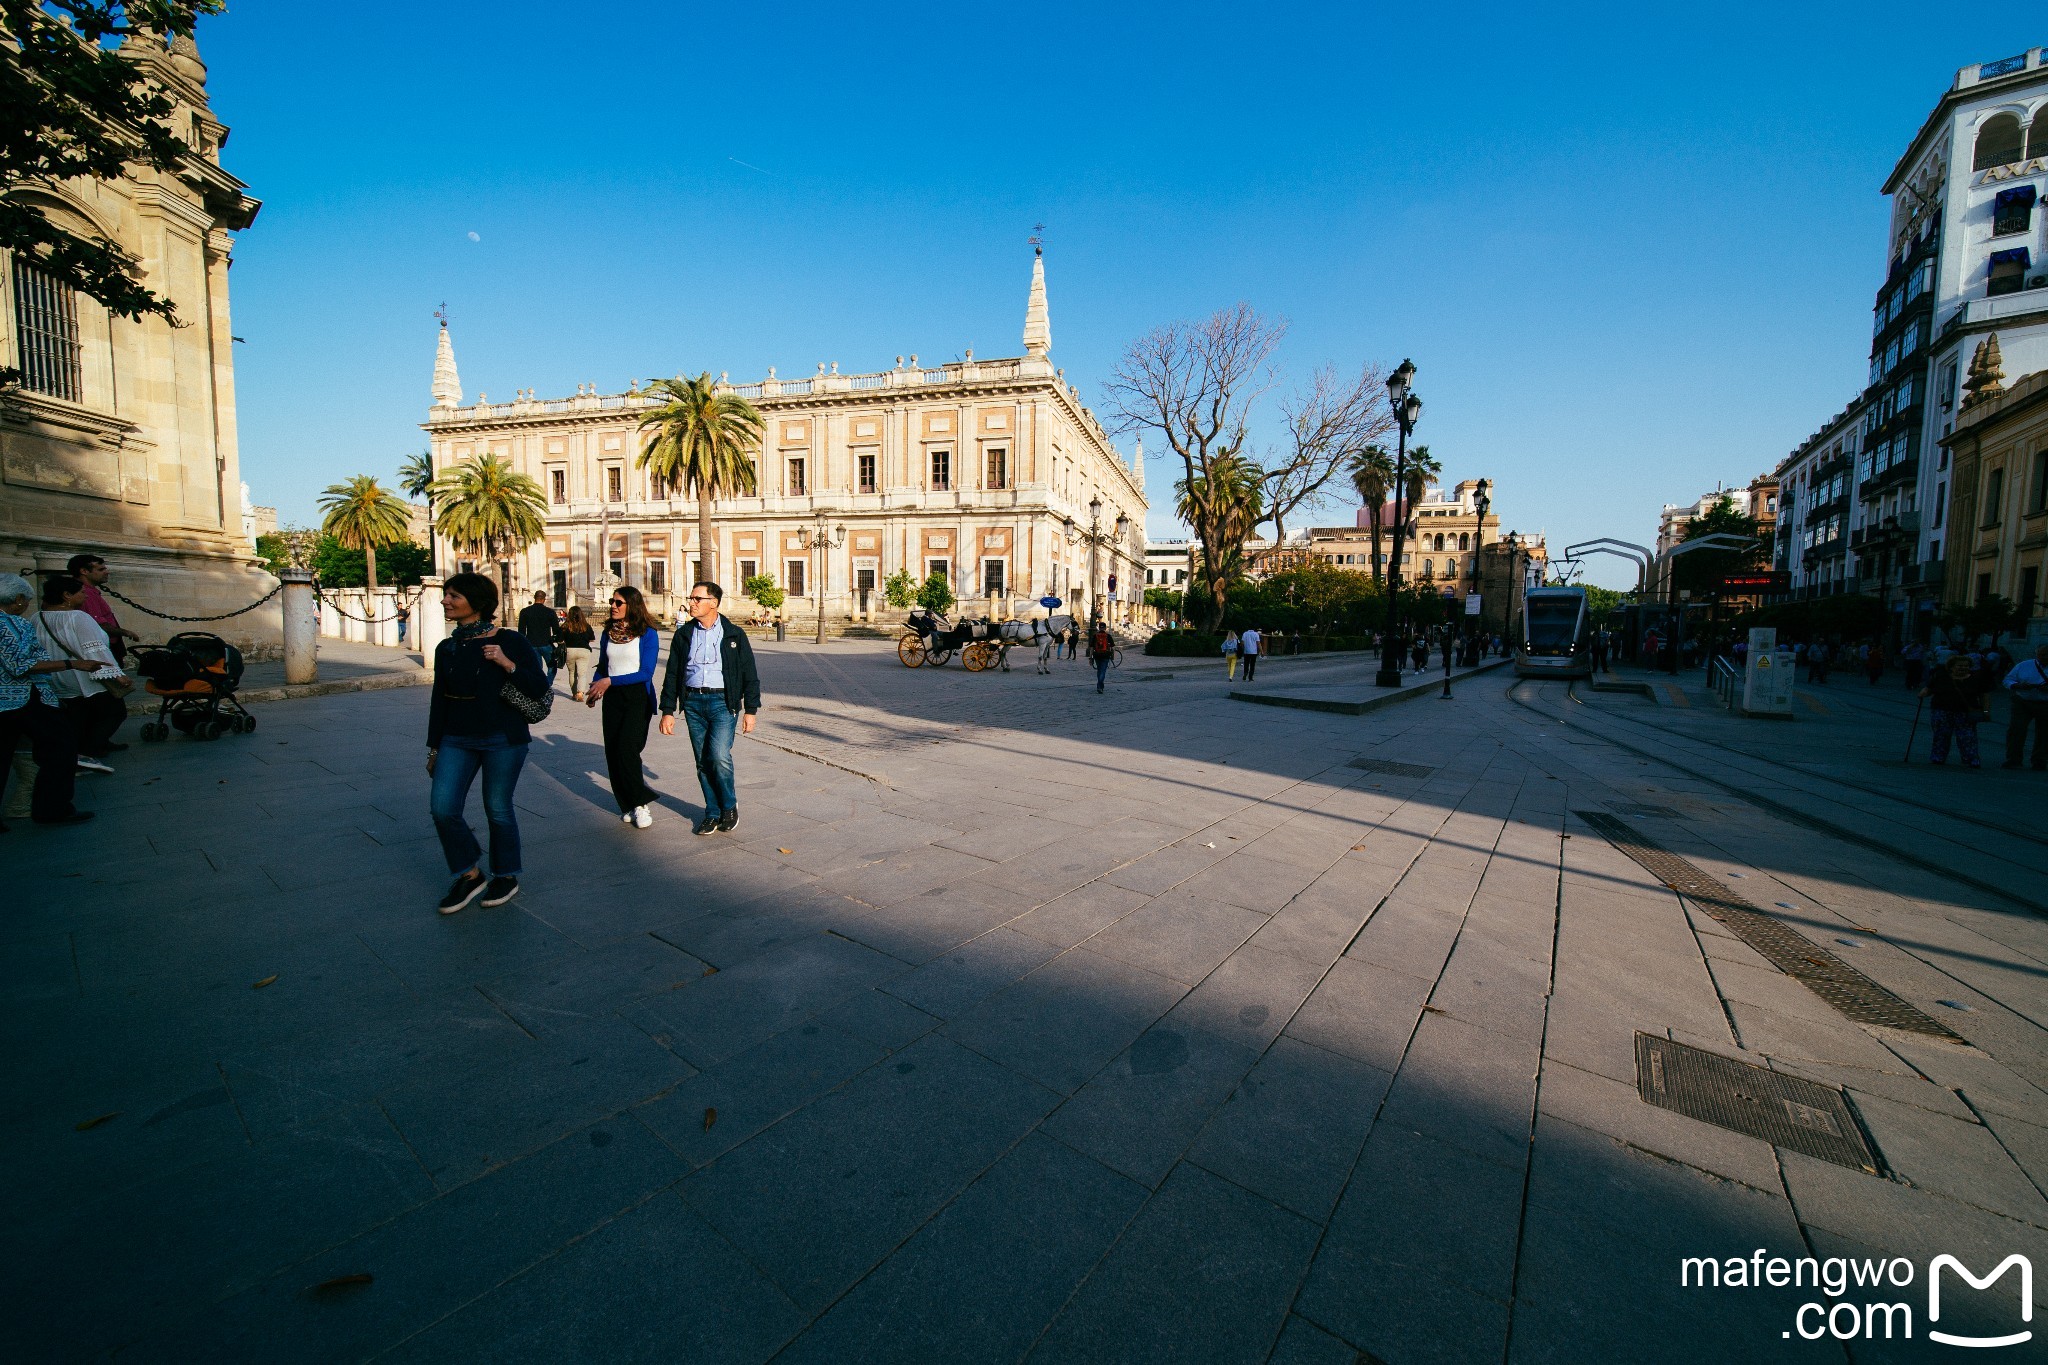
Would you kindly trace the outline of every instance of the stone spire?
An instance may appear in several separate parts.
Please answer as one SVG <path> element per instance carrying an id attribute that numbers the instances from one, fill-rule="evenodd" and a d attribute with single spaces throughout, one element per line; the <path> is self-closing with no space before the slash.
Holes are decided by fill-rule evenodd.
<path id="1" fill-rule="evenodd" d="M 441 321 L 434 370 L 432 392 L 434 406 L 452 408 L 462 406 L 462 393 L 447 324 L 445 318 Z"/>
<path id="2" fill-rule="evenodd" d="M 1044 357 L 1050 352 L 1050 331 L 1042 255 L 1042 248 L 1035 248 L 1034 262 L 1023 335 L 1024 348 L 1027 356 Z"/>
<path id="3" fill-rule="evenodd" d="M 1131 467 L 1135 484 L 1141 492 L 1144 487 L 1144 456 L 1142 435 L 1138 435 L 1135 442 L 1135 450 Z"/>
<path id="4" fill-rule="evenodd" d="M 1977 348 L 1969 364 L 1964 385 L 1966 395 L 1962 405 L 1964 409 L 2004 392 L 2001 354 L 1996 333 L 1992 333 Z"/>

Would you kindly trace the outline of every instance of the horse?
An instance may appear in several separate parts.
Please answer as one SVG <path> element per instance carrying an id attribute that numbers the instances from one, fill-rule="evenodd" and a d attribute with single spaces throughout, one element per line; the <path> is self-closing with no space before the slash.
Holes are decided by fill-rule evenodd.
<path id="1" fill-rule="evenodd" d="M 1051 617 L 1001 623 L 997 634 L 1002 670 L 1008 672 L 1007 651 L 1011 645 L 1037 644 L 1039 650 L 1038 669 L 1039 673 L 1049 673 L 1051 652 L 1057 640 L 1073 626 L 1071 613 Z"/>

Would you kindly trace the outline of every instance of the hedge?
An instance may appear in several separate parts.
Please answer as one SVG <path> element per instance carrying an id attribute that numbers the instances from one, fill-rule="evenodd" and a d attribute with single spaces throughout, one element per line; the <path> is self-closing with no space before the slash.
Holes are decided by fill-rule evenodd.
<path id="1" fill-rule="evenodd" d="M 1144 654 L 1153 656 L 1221 658 L 1222 636 L 1213 633 L 1171 629 L 1155 633 L 1145 643 Z"/>

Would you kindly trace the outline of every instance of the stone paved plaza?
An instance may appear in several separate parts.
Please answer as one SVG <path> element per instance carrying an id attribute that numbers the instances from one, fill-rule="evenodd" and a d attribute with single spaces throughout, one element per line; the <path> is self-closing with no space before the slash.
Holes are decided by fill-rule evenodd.
<path id="1" fill-rule="evenodd" d="M 1243 704 L 1209 661 L 1132 660 L 1100 698 L 1081 664 L 1004 675 L 903 669 L 882 645 L 764 646 L 768 712 L 739 754 L 743 820 L 731 836 L 691 837 L 697 798 L 682 740 L 649 743 L 665 807 L 650 831 L 623 828 L 609 799 L 594 715 L 564 700 L 538 735 L 519 791 L 527 864 L 521 896 L 502 909 L 433 913 L 447 878 L 425 810 L 423 687 L 264 704 L 253 736 L 132 748 L 81 790 L 94 826 L 12 831 L 0 971 L 9 1357 L 22 1360 L 1049 1361 L 1378 1362 L 1931 1359 L 1925 1278 L 1878 1296 L 1911 1306 L 1913 1340 L 1801 1340 L 1796 1315 L 1816 1288 L 1680 1288 L 1683 1257 L 1960 1258 L 1980 1275 L 2015 1251 L 2048 1273 L 2048 959 L 2039 778 L 1901 765 L 1909 702 L 1844 682 L 1778 726 L 1715 713 L 1695 685 L 1649 699 L 1489 674 L 1358 717 Z M 1841 1087 L 1882 1165 L 1871 1175 L 1650 1105 L 1638 1096 L 1638 1032 Z M 1958 1043 L 1856 1024 L 1600 835 L 1585 813 L 1611 813 L 1962 1037 Z M 2018 1317 L 2010 1276 L 1995 1295 L 1950 1292 L 1941 1328 L 1992 1331 Z M 1369 679 L 1369 661 L 1275 661 L 1261 685 Z"/>

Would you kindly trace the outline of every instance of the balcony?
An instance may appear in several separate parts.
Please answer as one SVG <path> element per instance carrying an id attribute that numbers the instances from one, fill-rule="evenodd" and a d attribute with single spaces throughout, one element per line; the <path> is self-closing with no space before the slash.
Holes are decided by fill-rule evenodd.
<path id="1" fill-rule="evenodd" d="M 1917 478 L 1919 457 L 1913 456 L 1892 464 L 1885 469 L 1862 481 L 1858 488 L 1858 498 L 1868 498 L 1893 487 L 1909 483 Z M 1902 515 L 1899 519 L 1903 525 L 1906 517 Z"/>

